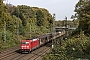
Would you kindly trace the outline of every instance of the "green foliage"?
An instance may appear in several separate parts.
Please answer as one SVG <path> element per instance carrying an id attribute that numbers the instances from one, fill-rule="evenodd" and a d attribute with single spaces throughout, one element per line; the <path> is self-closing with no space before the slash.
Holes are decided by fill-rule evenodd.
<path id="1" fill-rule="evenodd" d="M 50 29 L 53 22 L 53 20 L 51 14 L 46 9 L 43 9 L 43 8 L 38 8 L 38 7 L 30 7 L 30 6 L 26 6 L 26 5 L 18 5 L 11 14 L 11 15 L 15 15 L 16 17 L 21 19 L 21 22 L 22 22 L 22 26 L 21 26 L 22 28 L 20 28 L 21 30 L 20 31 L 23 31 L 21 32 L 22 35 L 23 33 L 27 33 L 27 32 L 30 33 L 30 30 L 32 30 L 31 32 L 34 32 L 34 28 L 37 30 L 37 28 L 35 28 L 39 26 L 40 30 L 42 30 L 42 26 L 48 29 L 45 30 Z M 30 27 L 31 24 L 31 27 Z M 35 26 L 37 26 L 35 27 Z M 38 30 L 38 31 L 40 31 Z"/>
<path id="2" fill-rule="evenodd" d="M 40 8 L 44 16 L 43 19 L 44 17 L 43 22 L 44 20 L 43 25 L 44 26 L 48 28 L 52 28 L 51 27 L 53 23 L 53 19 L 54 20 L 52 16 L 49 12 L 50 11 L 45 10 L 47 9 L 41 8 Z"/>
<path id="3" fill-rule="evenodd" d="M 1 38 L 3 39 L 0 39 L 0 50 L 3 49 L 9 48 L 15 46 L 17 46 L 19 43 L 19 41 L 16 41 L 16 39 L 14 35 L 13 36 L 12 32 L 8 31 L 6 31 L 6 41 L 4 43 L 4 32 L 0 33 L 0 35 L 3 35 L 1 36 L 0 37 Z"/>
<path id="4" fill-rule="evenodd" d="M 78 28 L 81 30 L 85 31 L 85 34 L 89 34 L 88 33 L 90 34 L 90 30 L 89 32 L 90 28 L 89 29 L 90 24 L 89 21 L 90 23 L 90 6 L 89 8 L 90 4 L 90 0 L 85 1 L 87 0 L 78 0 L 80 1 L 76 4 L 75 11 L 76 12 L 75 17 L 79 20 L 79 24 Z"/>
<path id="5" fill-rule="evenodd" d="M 14 46 L 20 42 L 18 41 L 20 41 L 24 38 L 29 38 L 36 37 L 38 35 L 43 34 L 51 31 L 50 30 L 50 29 L 53 22 L 52 16 L 49 12 L 48 10 L 41 8 L 36 7 L 32 7 L 24 5 L 13 6 L 12 4 L 5 4 L 4 5 L 3 0 L 0 0 L 0 49 L 8 48 L 9 47 Z M 4 43 L 4 41 L 6 37 L 6 41 Z"/>
<path id="6" fill-rule="evenodd" d="M 25 26 L 26 26 L 27 23 L 24 15 L 20 12 L 19 8 L 15 8 L 15 9 L 11 14 L 11 15 L 15 15 L 16 17 L 21 19 L 22 21 L 22 25 Z"/>
<path id="7" fill-rule="evenodd" d="M 12 26 L 12 18 L 8 12 L 7 14 L 7 9 L 5 5 L 4 6 L 3 2 L 1 2 L 0 7 L 1 7 L 0 12 L 0 25 L 1 29 L 3 29 L 6 22 L 7 29 L 10 30 L 10 27 L 13 31 L 11 24 Z"/>
<path id="8" fill-rule="evenodd" d="M 55 27 L 65 27 L 66 25 L 71 28 L 78 28 L 79 23 L 78 20 L 63 20 L 61 21 L 60 19 L 59 21 L 55 21 Z"/>
<path id="9" fill-rule="evenodd" d="M 38 10 L 36 13 L 36 19 L 37 21 L 36 22 L 38 26 L 43 26 L 44 16 L 41 10 Z"/>
<path id="10" fill-rule="evenodd" d="M 58 44 L 57 43 L 53 49 L 52 49 L 51 53 L 47 54 L 43 59 L 44 60 L 74 60 L 79 58 L 84 59 L 90 59 L 90 38 L 85 36 L 81 31 L 80 35 L 76 35 L 79 37 L 74 37 L 69 39 L 65 41 L 62 41 L 62 45 L 61 46 Z"/>

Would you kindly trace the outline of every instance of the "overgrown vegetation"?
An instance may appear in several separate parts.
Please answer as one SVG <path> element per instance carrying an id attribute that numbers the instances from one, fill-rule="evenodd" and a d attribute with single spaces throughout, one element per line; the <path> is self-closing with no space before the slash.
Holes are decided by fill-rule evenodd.
<path id="1" fill-rule="evenodd" d="M 79 0 L 75 7 L 75 10 L 74 10 L 76 14 L 72 17 L 75 19 L 78 19 L 79 23 L 78 29 L 80 32 L 80 30 L 84 31 L 85 34 L 90 34 L 90 0 Z"/>
<path id="2" fill-rule="evenodd" d="M 90 38 L 85 36 L 82 32 L 79 36 L 78 34 L 78 37 L 75 37 L 65 40 L 66 41 L 62 41 L 62 45 L 58 44 L 55 44 L 55 46 L 51 51 L 51 52 L 46 55 L 43 59 L 44 60 L 69 60 L 82 59 L 90 59 Z"/>
<path id="3" fill-rule="evenodd" d="M 74 31 L 69 39 L 63 41 L 62 44 L 63 45 L 56 44 L 58 45 L 55 44 L 56 47 L 53 48 L 50 53 L 49 53 L 42 59 L 45 60 L 81 60 L 85 59 L 90 60 L 90 0 L 79 0 L 75 7 L 75 11 L 74 9 L 75 13 L 76 11 L 75 15 L 72 15 L 71 18 L 73 18 L 73 21 L 77 20 L 79 23 L 79 24 L 78 28 Z"/>
<path id="4" fill-rule="evenodd" d="M 45 8 L 31 7 L 26 5 L 22 5 L 14 6 L 11 4 L 6 4 L 2 2 L 5 0 L 0 0 L 0 49 L 4 49 L 9 47 L 18 45 L 22 39 L 36 37 L 38 35 L 50 32 L 50 28 L 52 27 L 53 22 L 53 18 L 51 14 L 50 14 L 48 10 L 44 9 Z"/>

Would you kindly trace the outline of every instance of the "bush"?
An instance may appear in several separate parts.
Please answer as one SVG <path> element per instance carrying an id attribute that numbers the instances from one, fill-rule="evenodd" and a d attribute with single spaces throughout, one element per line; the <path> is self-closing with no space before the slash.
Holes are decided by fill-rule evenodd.
<path id="1" fill-rule="evenodd" d="M 14 34 L 13 35 L 10 31 L 6 31 L 6 42 L 4 39 L 4 35 L 2 31 L 2 39 L 0 41 L 0 50 L 1 50 L 15 46 L 17 46 L 19 43 L 19 41 L 15 39 Z"/>
<path id="2" fill-rule="evenodd" d="M 58 60 L 74 60 L 79 58 L 84 59 L 90 59 L 90 39 L 87 37 L 83 35 L 85 34 L 79 34 L 81 35 L 77 38 L 74 37 L 70 39 L 68 39 L 62 42 L 62 46 L 58 45 L 56 45 L 56 47 L 52 50 L 50 54 L 47 55 L 42 59 L 46 60 L 44 59 L 49 60 L 53 60 L 51 59 Z M 50 58 L 51 57 L 53 58 Z"/>

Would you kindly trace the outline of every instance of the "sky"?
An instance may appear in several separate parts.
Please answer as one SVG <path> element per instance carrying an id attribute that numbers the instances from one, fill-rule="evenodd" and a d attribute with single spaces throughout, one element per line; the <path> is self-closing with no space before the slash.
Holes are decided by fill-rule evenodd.
<path id="1" fill-rule="evenodd" d="M 53 15 L 54 13 L 56 16 L 56 18 L 54 19 L 59 20 L 64 20 L 65 19 L 65 15 L 66 16 L 68 20 L 72 17 L 70 16 L 74 14 L 75 4 L 80 0 L 6 0 L 6 2 L 12 4 L 16 6 L 19 5 L 27 5 L 33 7 L 45 8 L 46 9 Z"/>

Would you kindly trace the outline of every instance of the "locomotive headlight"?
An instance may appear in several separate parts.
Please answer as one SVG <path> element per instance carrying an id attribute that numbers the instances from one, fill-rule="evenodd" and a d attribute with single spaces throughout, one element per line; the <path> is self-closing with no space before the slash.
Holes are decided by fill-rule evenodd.
<path id="1" fill-rule="evenodd" d="M 25 46 L 20 46 L 23 48 Z"/>
<path id="2" fill-rule="evenodd" d="M 28 45 L 27 47 L 29 47 Z"/>
<path id="3" fill-rule="evenodd" d="M 25 45 L 24 47 L 26 47 Z"/>

